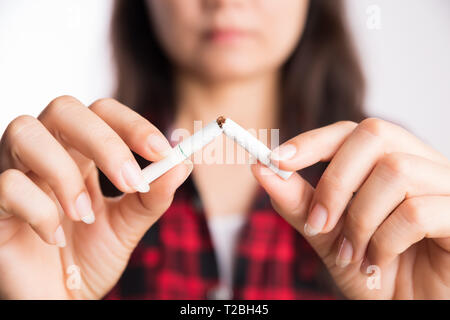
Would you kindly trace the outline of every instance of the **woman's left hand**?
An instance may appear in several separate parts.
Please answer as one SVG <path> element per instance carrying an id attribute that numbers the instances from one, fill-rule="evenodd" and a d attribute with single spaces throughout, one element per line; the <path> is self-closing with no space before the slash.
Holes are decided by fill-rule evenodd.
<path id="1" fill-rule="evenodd" d="M 348 122 L 339 122 L 329 126 L 304 133 L 288 141 L 272 154 L 273 162 L 285 170 L 296 171 L 320 161 L 330 161 L 315 190 L 296 172 L 289 180 L 284 181 L 260 164 L 251 166 L 253 173 L 271 197 L 274 208 L 295 228 L 304 235 L 323 260 L 340 289 L 348 298 L 369 299 L 450 299 L 450 161 L 399 126 L 377 119 L 367 119 L 359 124 Z"/>

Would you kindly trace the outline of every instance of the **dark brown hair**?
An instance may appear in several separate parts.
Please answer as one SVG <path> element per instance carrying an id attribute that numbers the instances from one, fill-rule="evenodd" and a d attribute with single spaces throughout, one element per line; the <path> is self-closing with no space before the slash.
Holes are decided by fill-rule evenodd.
<path id="1" fill-rule="evenodd" d="M 360 121 L 363 116 L 362 107 L 364 83 L 363 78 L 351 39 L 345 25 L 344 10 L 341 0 L 311 0 L 305 28 L 299 43 L 283 67 L 282 73 L 280 118 L 283 129 L 281 133 L 282 137 L 292 137 L 300 132 L 341 120 Z M 158 42 L 153 30 L 148 8 L 145 0 L 116 0 L 112 25 L 112 40 L 117 69 L 118 84 L 117 89 L 117 99 L 149 117 L 156 126 L 163 130 L 169 125 L 176 103 L 176 99 L 173 85 L 171 64 Z"/>

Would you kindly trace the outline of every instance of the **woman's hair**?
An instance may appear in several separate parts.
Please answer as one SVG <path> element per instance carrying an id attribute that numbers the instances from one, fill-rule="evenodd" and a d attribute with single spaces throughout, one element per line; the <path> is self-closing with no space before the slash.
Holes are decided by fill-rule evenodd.
<path id="1" fill-rule="evenodd" d="M 311 0 L 305 28 L 297 46 L 282 68 L 281 99 L 280 117 L 282 128 L 280 132 L 282 138 L 292 137 L 300 132 L 342 120 L 360 121 L 363 116 L 362 108 L 364 83 L 358 60 L 345 24 L 345 12 L 341 0 Z M 112 24 L 112 41 L 117 70 L 118 83 L 116 97 L 120 101 L 149 117 L 151 122 L 164 131 L 171 122 L 176 102 L 171 63 L 157 40 L 147 5 L 145 0 L 116 0 Z"/>

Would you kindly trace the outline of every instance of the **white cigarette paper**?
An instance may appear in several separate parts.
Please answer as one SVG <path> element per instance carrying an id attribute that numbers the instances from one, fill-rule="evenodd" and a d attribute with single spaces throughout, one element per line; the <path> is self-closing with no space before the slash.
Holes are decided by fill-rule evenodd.
<path id="1" fill-rule="evenodd" d="M 177 165 L 179 164 L 189 157 L 194 153 L 207 145 L 223 132 L 217 121 L 213 121 L 197 132 L 174 147 L 167 157 L 159 161 L 154 162 L 142 170 L 145 181 L 149 184 Z"/>
<path id="2" fill-rule="evenodd" d="M 222 123 L 223 132 L 229 137 L 235 141 L 240 145 L 248 152 L 269 168 L 275 173 L 285 180 L 289 179 L 293 172 L 284 171 L 273 165 L 270 160 L 270 156 L 272 152 L 267 146 L 255 137 L 248 131 L 243 128 L 233 121 L 228 118 Z"/>
<path id="3" fill-rule="evenodd" d="M 271 163 L 270 158 L 271 150 L 249 132 L 230 119 L 219 117 L 217 120 L 210 123 L 200 130 L 174 147 L 166 158 L 151 164 L 141 171 L 147 184 L 151 183 L 155 180 L 174 167 L 182 162 L 194 153 L 209 144 L 217 137 L 224 133 L 239 144 L 253 156 L 282 178 L 286 180 L 291 176 L 293 172 L 283 171 Z"/>

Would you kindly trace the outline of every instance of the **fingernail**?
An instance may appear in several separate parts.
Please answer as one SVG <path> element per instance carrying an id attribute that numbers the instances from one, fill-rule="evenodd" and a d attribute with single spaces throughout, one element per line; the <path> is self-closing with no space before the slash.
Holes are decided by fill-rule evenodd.
<path id="1" fill-rule="evenodd" d="M 159 135 L 155 134 L 150 134 L 148 138 L 147 137 L 147 142 L 149 147 L 153 152 L 165 157 L 167 156 L 172 148 L 167 140 Z"/>
<path id="2" fill-rule="evenodd" d="M 94 213 L 92 209 L 92 206 L 90 198 L 86 192 L 82 192 L 78 197 L 75 202 L 75 204 L 76 210 L 80 218 L 83 222 L 87 224 L 91 224 L 95 222 L 95 217 Z"/>
<path id="3" fill-rule="evenodd" d="M 56 230 L 54 234 L 54 239 L 56 246 L 61 247 L 61 248 L 66 246 L 66 240 L 64 232 L 62 226 L 60 225 Z"/>
<path id="4" fill-rule="evenodd" d="M 145 180 L 143 176 L 140 168 L 137 163 L 133 162 L 132 160 L 128 160 L 128 161 L 124 163 L 121 170 L 122 172 L 122 176 L 125 181 L 130 187 L 139 192 L 144 193 L 148 192 L 150 190 L 149 185 Z"/>
<path id="5" fill-rule="evenodd" d="M 353 248 L 351 243 L 344 237 L 339 250 L 338 254 L 336 258 L 336 265 L 342 268 L 344 268 L 351 262 L 353 254 Z"/>
<path id="6" fill-rule="evenodd" d="M 310 214 L 304 227 L 305 234 L 309 236 L 314 236 L 320 233 L 323 229 L 326 223 L 328 218 L 328 214 L 326 209 L 321 205 L 320 204 L 316 204 Z"/>
<path id="7" fill-rule="evenodd" d="M 284 145 L 280 146 L 274 150 L 272 152 L 270 156 L 271 159 L 277 161 L 283 161 L 291 159 L 295 154 L 296 154 L 297 150 L 295 146 L 291 144 L 286 144 L 288 145 Z"/>

